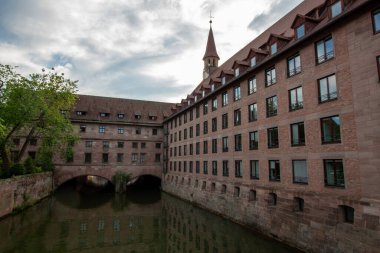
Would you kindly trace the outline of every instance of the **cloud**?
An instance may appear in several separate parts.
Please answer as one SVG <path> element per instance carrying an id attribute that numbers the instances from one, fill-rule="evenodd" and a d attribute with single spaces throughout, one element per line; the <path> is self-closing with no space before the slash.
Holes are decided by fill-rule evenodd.
<path id="1" fill-rule="evenodd" d="M 255 16 L 248 26 L 249 29 L 256 32 L 260 32 L 266 29 L 278 20 L 288 12 L 294 8 L 295 4 L 299 4 L 303 0 L 277 0 L 272 2 L 267 10 Z"/>

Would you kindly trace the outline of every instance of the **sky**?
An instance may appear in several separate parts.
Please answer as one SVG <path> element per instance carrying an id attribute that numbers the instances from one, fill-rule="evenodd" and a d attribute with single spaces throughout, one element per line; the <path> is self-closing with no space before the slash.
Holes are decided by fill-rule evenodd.
<path id="1" fill-rule="evenodd" d="M 209 28 L 210 12 L 213 18 L 212 28 L 221 64 L 292 9 L 303 0 L 141 0 L 61 0 L 57 1 L 47 0 L 0 0 L 0 63 L 18 66 L 16 70 L 24 74 L 40 72 L 42 68 L 53 68 L 73 80 L 78 80 L 78 93 L 82 94 L 168 102 L 178 102 L 193 90 L 202 80 L 203 60 Z"/>

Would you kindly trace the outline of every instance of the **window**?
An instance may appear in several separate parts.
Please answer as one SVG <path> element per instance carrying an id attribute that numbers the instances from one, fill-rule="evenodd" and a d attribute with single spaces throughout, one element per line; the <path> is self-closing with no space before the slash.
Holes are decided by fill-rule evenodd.
<path id="1" fill-rule="evenodd" d="M 91 148 L 93 143 L 93 141 L 92 140 L 89 140 L 85 141 L 85 147 L 87 148 Z"/>
<path id="2" fill-rule="evenodd" d="M 235 71 L 235 77 L 238 77 L 240 73 L 240 72 L 239 68 L 236 68 Z"/>
<path id="3" fill-rule="evenodd" d="M 223 137 L 222 140 L 222 146 L 223 144 L 222 148 L 223 153 L 224 152 L 228 152 L 228 137 Z"/>
<path id="4" fill-rule="evenodd" d="M 239 197 L 240 195 L 240 187 L 234 187 L 234 197 Z"/>
<path id="5" fill-rule="evenodd" d="M 240 177 L 238 178 L 242 177 L 242 160 L 236 160 L 235 163 L 235 177 Z"/>
<path id="6" fill-rule="evenodd" d="M 196 108 L 196 118 L 199 118 L 200 115 L 199 110 L 199 106 L 196 106 L 195 110 Z"/>
<path id="7" fill-rule="evenodd" d="M 294 146 L 298 146 L 305 145 L 305 136 L 304 123 L 302 122 L 298 123 L 295 123 L 290 125 L 291 131 L 291 145 Z"/>
<path id="8" fill-rule="evenodd" d="M 241 125 L 241 111 L 240 109 L 236 109 L 234 112 L 234 125 L 236 126 Z"/>
<path id="9" fill-rule="evenodd" d="M 307 164 L 306 160 L 294 160 L 292 161 L 293 171 L 293 181 L 294 183 L 298 183 L 307 184 L 308 182 Z"/>
<path id="10" fill-rule="evenodd" d="M 193 161 L 189 161 L 189 173 L 193 173 Z"/>
<path id="11" fill-rule="evenodd" d="M 223 114 L 222 117 L 222 129 L 224 129 L 228 128 L 228 114 L 226 113 L 227 114 Z"/>
<path id="12" fill-rule="evenodd" d="M 76 115 L 80 116 L 84 116 L 88 113 L 85 111 L 76 111 Z"/>
<path id="13" fill-rule="evenodd" d="M 192 142 L 189 146 L 189 154 L 192 155 L 193 155 L 193 146 Z"/>
<path id="14" fill-rule="evenodd" d="M 120 153 L 118 153 L 117 156 L 117 161 L 118 163 L 122 163 L 124 159 L 124 154 Z"/>
<path id="15" fill-rule="evenodd" d="M 212 111 L 218 110 L 217 109 L 217 98 L 216 97 L 212 99 Z"/>
<path id="16" fill-rule="evenodd" d="M 138 154 L 136 153 L 132 153 L 131 157 L 131 161 L 134 163 L 136 163 L 138 160 Z"/>
<path id="17" fill-rule="evenodd" d="M 295 110 L 302 109 L 303 107 L 303 95 L 302 88 L 301 86 L 290 90 L 289 91 L 289 111 L 293 111 Z"/>
<path id="18" fill-rule="evenodd" d="M 103 153 L 102 156 L 102 163 L 108 163 L 108 153 Z"/>
<path id="19" fill-rule="evenodd" d="M 298 39 L 302 38 L 305 34 L 305 28 L 304 24 L 301 25 L 296 28 L 296 33 L 297 39 Z"/>
<path id="20" fill-rule="evenodd" d="M 268 148 L 278 148 L 279 146 L 278 132 L 278 128 L 276 127 L 272 128 L 270 128 L 267 130 L 268 140 Z"/>
<path id="21" fill-rule="evenodd" d="M 324 159 L 324 164 L 325 184 L 327 186 L 344 187 L 345 185 L 344 176 L 343 165 L 343 161 L 340 159 L 326 159 L 325 161 Z"/>
<path id="22" fill-rule="evenodd" d="M 248 80 L 248 95 L 255 93 L 257 89 L 256 81 L 256 77 L 254 77 Z"/>
<path id="23" fill-rule="evenodd" d="M 156 143 L 155 146 L 158 150 L 159 149 L 161 148 L 161 143 Z"/>
<path id="24" fill-rule="evenodd" d="M 240 86 L 235 86 L 234 89 L 234 101 L 240 100 L 241 98 L 241 93 Z"/>
<path id="25" fill-rule="evenodd" d="M 250 160 L 250 178 L 253 179 L 259 179 L 259 161 L 257 160 Z"/>
<path id="26" fill-rule="evenodd" d="M 100 112 L 99 115 L 101 117 L 109 117 L 110 115 L 110 113 Z"/>
<path id="27" fill-rule="evenodd" d="M 203 105 L 203 115 L 207 115 L 208 111 L 208 102 L 205 102 Z"/>
<path id="28" fill-rule="evenodd" d="M 298 53 L 297 55 L 290 57 L 287 62 L 288 77 L 290 77 L 300 73 L 301 71 L 301 61 L 300 56 Z"/>
<path id="29" fill-rule="evenodd" d="M 265 71 L 265 83 L 267 87 L 272 85 L 276 83 L 276 77 L 275 66 L 274 66 L 270 68 Z"/>
<path id="30" fill-rule="evenodd" d="M 109 141 L 103 141 L 103 149 L 107 149 L 111 146 L 110 145 Z"/>
<path id="31" fill-rule="evenodd" d="M 273 43 L 271 46 L 271 53 L 272 55 L 276 53 L 277 53 L 277 43 Z"/>
<path id="32" fill-rule="evenodd" d="M 344 222 L 353 224 L 354 222 L 354 208 L 344 205 L 340 205 L 339 208 L 341 212 L 342 216 Z"/>
<path id="33" fill-rule="evenodd" d="M 206 140 L 204 141 L 203 142 L 203 153 L 206 154 L 208 153 L 208 141 Z"/>
<path id="34" fill-rule="evenodd" d="M 256 131 L 254 131 L 249 133 L 249 146 L 250 150 L 257 150 L 258 148 L 258 132 Z"/>
<path id="35" fill-rule="evenodd" d="M 187 147 L 186 143 L 183 147 L 184 155 L 185 157 L 187 154 Z"/>
<path id="36" fill-rule="evenodd" d="M 212 139 L 212 153 L 217 153 L 217 139 Z"/>
<path id="37" fill-rule="evenodd" d="M 200 172 L 200 162 L 198 161 L 196 161 L 196 173 L 199 174 Z"/>
<path id="38" fill-rule="evenodd" d="M 250 63 L 251 67 L 256 66 L 257 62 L 256 60 L 256 56 L 255 56 L 251 58 Z"/>
<path id="39" fill-rule="evenodd" d="M 235 138 L 234 137 L 235 141 L 235 151 L 242 151 L 242 145 L 241 134 L 238 134 L 234 136 Z"/>
<path id="40" fill-rule="evenodd" d="M 144 153 L 140 153 L 140 162 L 141 164 L 145 163 L 146 158 L 146 154 Z"/>
<path id="41" fill-rule="evenodd" d="M 90 153 L 85 153 L 85 163 L 89 164 L 90 163 L 92 162 L 92 154 Z"/>
<path id="42" fill-rule="evenodd" d="M 272 181 L 280 181 L 280 164 L 278 160 L 269 160 L 269 180 Z"/>
<path id="43" fill-rule="evenodd" d="M 373 25 L 373 29 L 375 34 L 380 32 L 380 9 L 376 10 L 372 13 Z"/>
<path id="44" fill-rule="evenodd" d="M 278 103 L 277 96 L 273 96 L 266 99 L 266 105 L 267 117 L 277 116 Z"/>
<path id="45" fill-rule="evenodd" d="M 157 135 L 158 131 L 158 130 L 154 128 L 153 130 L 152 128 L 152 135 Z"/>
<path id="46" fill-rule="evenodd" d="M 217 175 L 217 161 L 212 161 L 212 175 Z"/>
<path id="47" fill-rule="evenodd" d="M 141 114 L 137 113 L 135 113 L 135 119 L 139 120 L 140 118 L 141 120 Z"/>
<path id="48" fill-rule="evenodd" d="M 204 161 L 203 164 L 203 174 L 208 174 L 208 161 Z"/>
<path id="49" fill-rule="evenodd" d="M 118 113 L 117 116 L 118 119 L 123 119 L 124 118 L 124 114 L 122 113 Z"/>
<path id="50" fill-rule="evenodd" d="M 333 18 L 337 16 L 342 12 L 342 7 L 341 2 L 340 0 L 336 2 L 337 3 L 332 4 L 330 8 L 331 10 L 331 17 Z"/>
<path id="51" fill-rule="evenodd" d="M 200 142 L 197 142 L 196 145 L 196 155 L 199 155 L 200 153 Z"/>
<path id="52" fill-rule="evenodd" d="M 135 133 L 138 135 L 142 134 L 141 133 L 141 128 L 136 128 Z"/>
<path id="53" fill-rule="evenodd" d="M 32 146 L 37 146 L 37 139 L 33 138 L 29 140 L 29 144 Z"/>
<path id="54" fill-rule="evenodd" d="M 193 127 L 192 125 L 189 129 L 189 137 L 192 138 L 193 138 Z"/>
<path id="55" fill-rule="evenodd" d="M 257 119 L 257 104 L 255 103 L 248 106 L 249 119 L 249 122 L 256 121 Z"/>
<path id="56" fill-rule="evenodd" d="M 222 96 L 222 107 L 226 106 L 227 104 L 228 106 L 228 92 L 227 91 L 223 93 Z"/>
<path id="57" fill-rule="evenodd" d="M 335 74 L 324 78 L 319 79 L 318 82 L 319 98 L 319 102 L 321 103 L 337 99 L 337 91 L 336 78 Z"/>
<path id="58" fill-rule="evenodd" d="M 199 136 L 200 134 L 200 124 L 196 124 L 196 136 Z"/>
<path id="59" fill-rule="evenodd" d="M 217 130 L 217 118 L 212 118 L 212 132 L 218 131 Z"/>
<path id="60" fill-rule="evenodd" d="M 224 75 L 221 79 L 222 86 L 223 85 L 227 84 L 226 83 L 226 78 Z"/>
<path id="61" fill-rule="evenodd" d="M 132 142 L 132 148 L 138 148 L 138 143 L 136 142 Z"/>
<path id="62" fill-rule="evenodd" d="M 295 205 L 294 208 L 295 206 L 295 211 L 302 212 L 304 211 L 304 199 L 297 197 L 295 197 L 294 200 Z"/>
<path id="63" fill-rule="evenodd" d="M 340 120 L 339 116 L 330 116 L 332 117 L 322 118 L 321 121 L 322 143 L 324 144 L 331 143 L 339 143 L 341 142 L 340 131 Z"/>
<path id="64" fill-rule="evenodd" d="M 256 190 L 250 190 L 249 193 L 249 201 L 256 201 L 257 199 L 257 195 Z"/>
<path id="65" fill-rule="evenodd" d="M 183 114 L 184 120 L 184 124 L 187 123 L 187 113 L 185 113 Z"/>
<path id="66" fill-rule="evenodd" d="M 99 126 L 99 133 L 105 133 L 106 127 L 104 126 Z"/>
<path id="67" fill-rule="evenodd" d="M 223 163 L 223 171 L 222 173 L 224 177 L 228 177 L 229 175 L 228 160 L 223 160 L 222 165 Z"/>
<path id="68" fill-rule="evenodd" d="M 86 125 L 80 125 L 80 132 L 86 132 Z"/>
<path id="69" fill-rule="evenodd" d="M 215 84 L 211 84 L 211 91 L 212 93 L 215 89 Z"/>
<path id="70" fill-rule="evenodd" d="M 208 123 L 209 122 L 205 121 L 203 123 L 203 134 L 207 134 L 208 132 Z"/>
<path id="71" fill-rule="evenodd" d="M 123 134 L 124 132 L 124 128 L 123 127 L 119 127 L 118 130 L 118 134 Z"/>
<path id="72" fill-rule="evenodd" d="M 269 197 L 268 204 L 271 206 L 276 206 L 277 204 L 277 194 L 273 193 L 269 193 Z"/>
<path id="73" fill-rule="evenodd" d="M 190 116 L 190 121 L 194 120 L 193 119 L 193 109 L 191 109 L 189 113 L 190 114 L 189 118 Z"/>
<path id="74" fill-rule="evenodd" d="M 146 143 L 145 142 L 141 142 L 141 144 L 140 144 L 142 149 L 145 149 L 146 147 Z"/>
<path id="75" fill-rule="evenodd" d="M 333 40 L 331 36 L 331 35 L 321 40 L 316 43 L 316 60 L 317 64 L 323 63 L 325 61 L 330 59 L 334 57 L 334 51 Z"/>
<path id="76" fill-rule="evenodd" d="M 117 143 L 117 147 L 120 148 L 124 148 L 124 142 L 122 141 L 118 141 Z"/>

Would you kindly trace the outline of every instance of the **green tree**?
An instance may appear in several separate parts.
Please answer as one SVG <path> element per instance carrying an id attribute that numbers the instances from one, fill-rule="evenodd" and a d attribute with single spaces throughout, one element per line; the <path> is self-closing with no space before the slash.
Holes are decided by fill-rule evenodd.
<path id="1" fill-rule="evenodd" d="M 77 81 L 72 81 L 54 71 L 45 71 L 43 68 L 42 73 L 31 74 L 27 78 L 16 72 L 14 68 L 8 65 L 4 65 L 0 64 L 0 117 L 3 127 L 0 127 L 0 152 L 3 170 L 9 174 L 9 170 L 13 162 L 20 163 L 28 147 L 30 140 L 37 139 L 39 143 L 39 148 L 37 154 L 37 163 L 45 169 L 51 169 L 53 154 L 58 153 L 64 156 L 77 138 L 67 114 L 73 109 L 76 98 L 75 92 L 77 87 Z M 13 136 L 20 136 L 25 138 L 19 151 L 13 154 L 14 162 L 10 158 L 10 151 L 13 144 L 11 140 Z"/>

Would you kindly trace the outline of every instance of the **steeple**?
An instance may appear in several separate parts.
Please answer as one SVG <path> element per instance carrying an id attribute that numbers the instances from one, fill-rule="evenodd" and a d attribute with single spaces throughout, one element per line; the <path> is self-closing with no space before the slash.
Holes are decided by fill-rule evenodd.
<path id="1" fill-rule="evenodd" d="M 210 28 L 207 41 L 206 50 L 203 58 L 204 64 L 203 75 L 203 79 L 206 79 L 218 66 L 218 60 L 220 59 L 217 53 L 213 33 L 212 26 L 211 13 L 210 15 L 210 19 L 209 24 L 210 22 Z"/>

